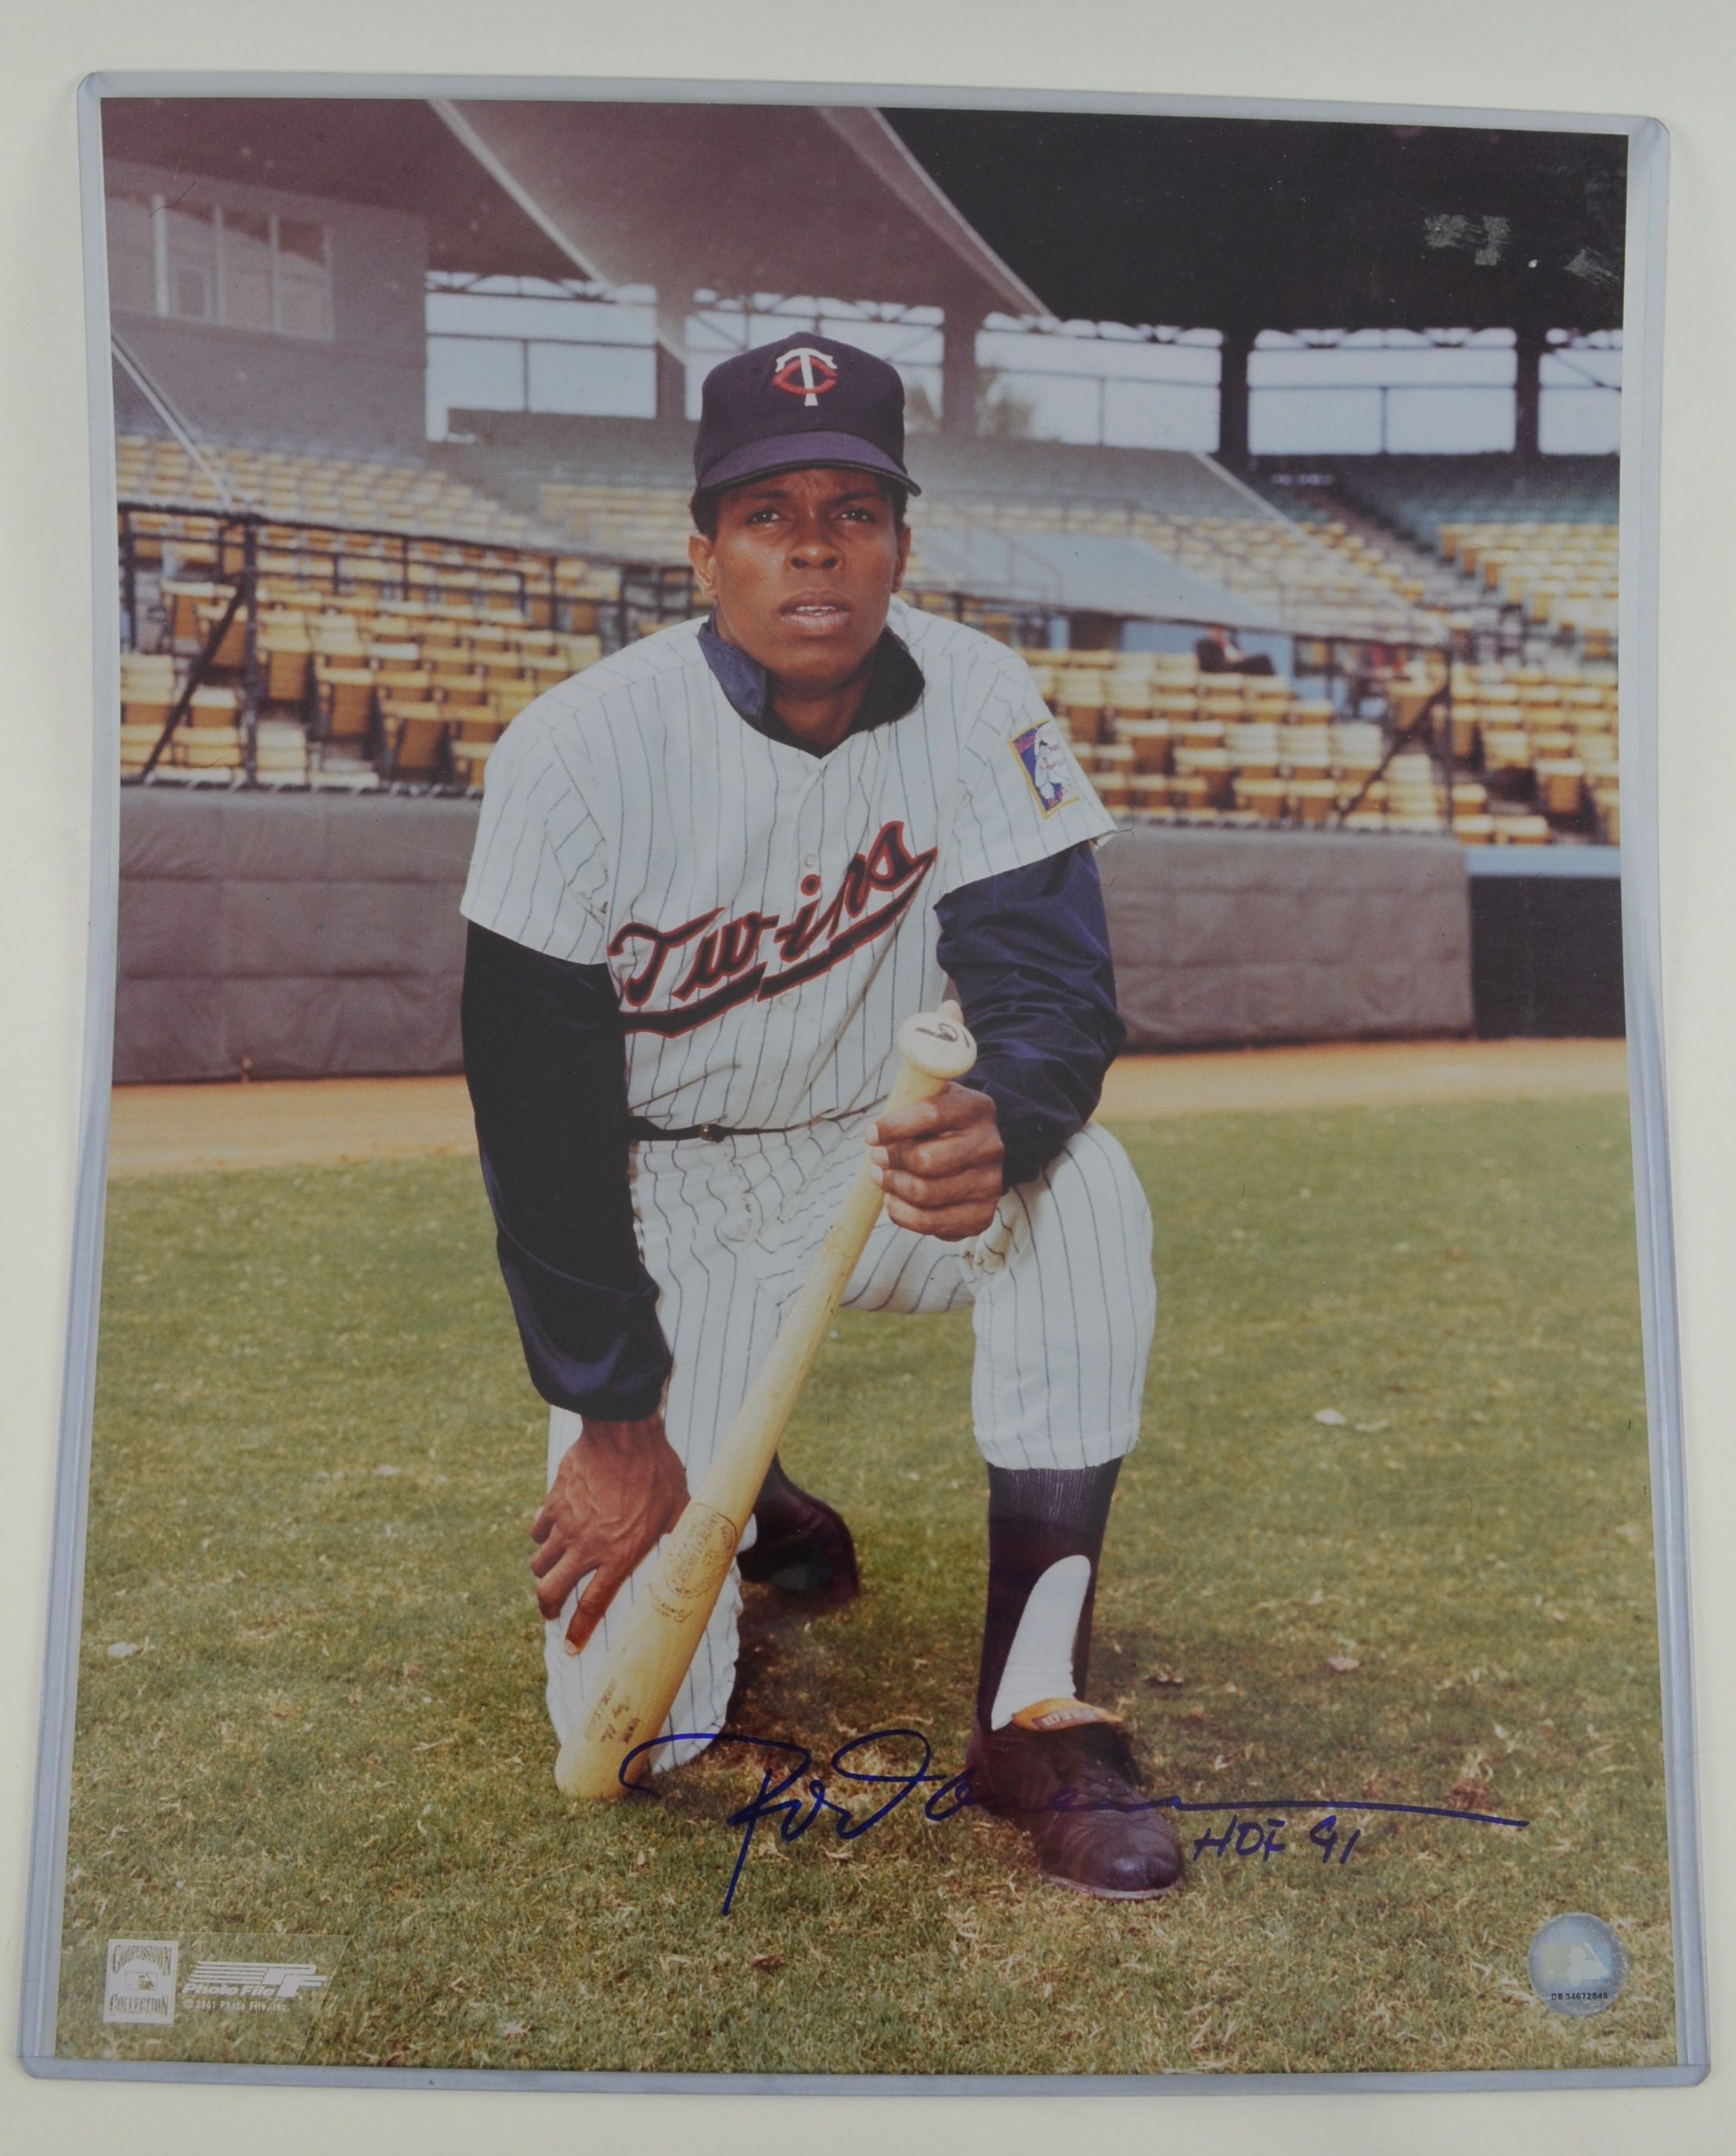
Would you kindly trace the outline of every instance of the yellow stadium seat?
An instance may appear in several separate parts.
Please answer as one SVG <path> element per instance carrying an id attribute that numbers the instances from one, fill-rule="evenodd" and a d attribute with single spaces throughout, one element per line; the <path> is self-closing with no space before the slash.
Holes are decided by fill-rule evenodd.
<path id="1" fill-rule="evenodd" d="M 486 764 L 493 747 L 492 742 L 460 737 L 448 743 L 449 753 L 457 777 L 460 783 L 471 787 L 479 787 L 484 783 Z"/>
<path id="2" fill-rule="evenodd" d="M 393 778 L 431 778 L 438 773 L 443 763 L 450 722 L 442 706 L 429 701 L 382 700 L 383 746 L 382 767 Z"/>
<path id="3" fill-rule="evenodd" d="M 365 737 L 373 710 L 375 690 L 372 674 L 365 667 L 335 665 L 316 656 L 315 662 L 315 681 L 325 738 L 334 741 L 356 741 Z"/>
<path id="4" fill-rule="evenodd" d="M 442 704 L 449 707 L 481 706 L 488 704 L 490 695 L 489 677 L 480 672 L 453 672 L 436 670 L 430 676 L 431 694 Z"/>

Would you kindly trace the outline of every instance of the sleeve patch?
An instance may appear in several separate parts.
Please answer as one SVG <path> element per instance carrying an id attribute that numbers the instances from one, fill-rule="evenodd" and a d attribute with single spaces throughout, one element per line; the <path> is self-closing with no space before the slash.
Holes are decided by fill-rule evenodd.
<path id="1" fill-rule="evenodd" d="M 1067 753 L 1053 718 L 1046 718 L 1010 738 L 1009 747 L 1019 760 L 1042 814 L 1046 818 L 1079 798 Z"/>

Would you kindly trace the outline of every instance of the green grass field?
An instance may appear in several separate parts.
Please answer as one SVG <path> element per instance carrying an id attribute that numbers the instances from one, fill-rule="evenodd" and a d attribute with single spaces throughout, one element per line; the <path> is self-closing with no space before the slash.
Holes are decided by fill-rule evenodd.
<path id="1" fill-rule="evenodd" d="M 1158 1904 L 1097 1904 L 1040 1883 L 1014 1830 L 976 1815 L 927 1825 L 912 1804 L 859 1842 L 759 1834 L 732 1915 L 719 1911 L 756 1770 L 714 1755 L 668 1781 L 661 1803 L 578 1815 L 556 1795 L 523 1525 L 541 1495 L 544 1419 L 520 1363 L 474 1163 L 460 1161 L 124 1182 L 110 1192 L 59 2032 L 65 2056 L 262 2057 L 400 2066 L 788 2072 L 1152 2072 L 1556 2067 L 1670 2063 L 1675 2052 L 1648 1488 L 1626 1131 L 1621 1103 L 1594 1101 L 1197 1118 L 1122 1127 L 1154 1205 L 1163 1306 L 1143 1443 L 1122 1476 L 1100 1599 L 1094 1696 L 1124 1707 L 1157 1789 L 1192 1799 L 1372 1797 L 1523 1816 L 1528 1830 L 1371 1814 L 1348 1861 L 1323 1864 L 1298 1814 L 1277 1856 L 1201 1856 L 1181 1893 Z M 982 1597 L 984 1475 L 968 1432 L 968 1320 L 844 1319 L 785 1448 L 791 1471 L 845 1506 L 868 1583 L 860 1604 L 807 1625 L 753 1601 L 736 1726 L 830 1749 L 860 1731 L 914 1723 L 948 1769 L 962 1763 Z M 159 2033 L 101 2025 L 97 1958 L 111 1936 L 180 1938 L 183 1960 L 249 1938 L 338 1967 L 317 2019 L 274 2026 L 215 2014 Z M 1524 1953 L 1540 1921 L 1581 1908 L 1615 1923 L 1631 1958 L 1624 1996 L 1596 2019 L 1563 2020 L 1531 1996 Z M 1189 1844 L 1229 1815 L 1185 1820 Z"/>

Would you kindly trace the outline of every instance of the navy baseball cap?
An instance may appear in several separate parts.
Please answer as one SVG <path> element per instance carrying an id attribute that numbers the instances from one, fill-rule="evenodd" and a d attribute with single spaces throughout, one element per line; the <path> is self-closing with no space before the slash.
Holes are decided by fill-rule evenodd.
<path id="1" fill-rule="evenodd" d="M 801 331 L 723 361 L 706 376 L 693 458 L 696 487 L 707 493 L 780 470 L 819 465 L 863 470 L 894 481 L 912 495 L 921 492 L 904 468 L 904 392 L 898 370 L 878 357 L 825 336 Z"/>

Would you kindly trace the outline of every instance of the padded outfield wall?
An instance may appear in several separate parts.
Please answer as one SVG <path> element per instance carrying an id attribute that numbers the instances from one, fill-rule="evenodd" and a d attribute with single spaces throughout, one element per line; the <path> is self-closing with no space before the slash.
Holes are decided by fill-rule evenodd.
<path id="1" fill-rule="evenodd" d="M 123 1083 L 455 1072 L 461 1067 L 457 1022 L 465 928 L 457 908 L 478 814 L 474 800 L 237 792 L 214 795 L 167 788 L 129 788 L 123 796 L 115 1077 Z M 1451 840 L 1148 828 L 1124 831 L 1103 851 L 1104 882 L 1122 1007 L 1134 1050 L 1463 1034 L 1472 1028 L 1472 910 L 1463 849 Z"/>

